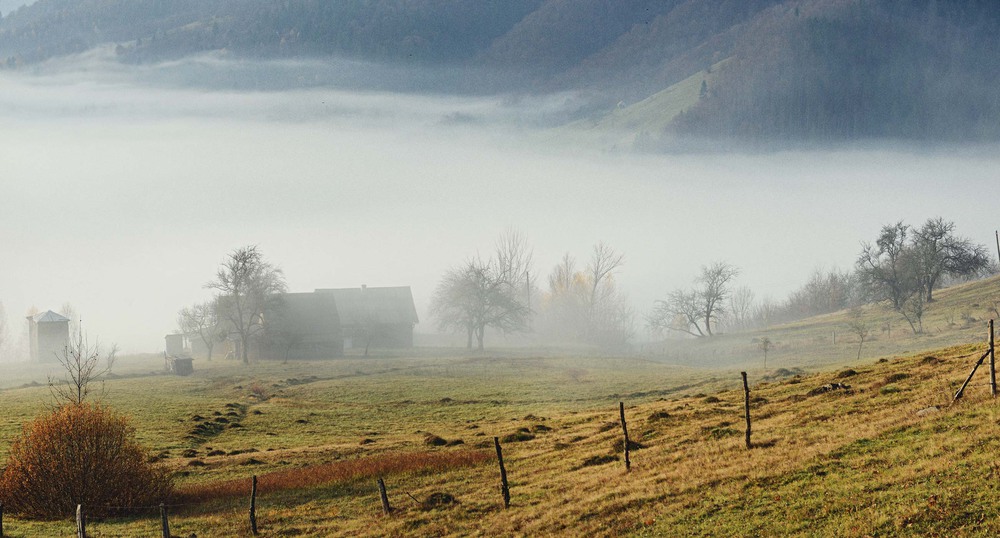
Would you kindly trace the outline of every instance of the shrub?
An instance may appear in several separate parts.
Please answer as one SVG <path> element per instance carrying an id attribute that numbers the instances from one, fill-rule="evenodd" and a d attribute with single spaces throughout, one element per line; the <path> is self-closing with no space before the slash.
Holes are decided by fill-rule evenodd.
<path id="1" fill-rule="evenodd" d="M 135 441 L 135 431 L 126 417 L 98 404 L 81 403 L 64 405 L 24 426 L 20 435 L 12 442 L 5 470 L 0 477 L 0 501 L 8 510 L 28 518 L 61 518 L 73 514 L 78 504 L 84 505 L 91 516 L 122 514 L 135 507 L 155 505 L 168 499 L 173 488 L 171 479 L 165 470 L 150 463 L 150 454 Z"/>

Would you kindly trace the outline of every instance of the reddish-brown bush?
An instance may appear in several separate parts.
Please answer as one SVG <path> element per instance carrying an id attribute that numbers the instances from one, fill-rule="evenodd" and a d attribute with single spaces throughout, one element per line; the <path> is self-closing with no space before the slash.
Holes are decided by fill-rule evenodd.
<path id="1" fill-rule="evenodd" d="M 149 463 L 149 453 L 135 441 L 135 431 L 126 417 L 98 404 L 81 403 L 65 405 L 27 424 L 11 446 L 6 467 L 0 477 L 0 500 L 7 510 L 29 518 L 62 518 L 74 513 L 77 504 L 83 504 L 89 514 L 97 516 L 126 513 L 137 507 L 153 505 L 167 500 L 172 490 L 172 480 L 165 470 Z"/>

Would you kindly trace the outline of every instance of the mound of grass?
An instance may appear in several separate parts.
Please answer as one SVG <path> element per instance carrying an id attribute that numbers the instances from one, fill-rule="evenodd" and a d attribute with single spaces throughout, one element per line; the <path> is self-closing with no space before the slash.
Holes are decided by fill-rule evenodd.
<path id="1" fill-rule="evenodd" d="M 531 434 L 527 429 L 522 429 L 514 433 L 509 434 L 501 438 L 501 441 L 505 443 L 514 442 L 522 442 L 529 441 L 535 439 L 535 435 Z"/>
<path id="2" fill-rule="evenodd" d="M 433 434 L 427 432 L 424 436 L 423 444 L 433 446 L 444 446 L 448 444 L 448 441 L 443 438 Z"/>
<path id="3" fill-rule="evenodd" d="M 615 455 L 597 455 L 590 457 L 586 459 L 581 463 L 581 467 L 586 467 L 597 466 L 619 461 L 619 457 Z"/>
<path id="4" fill-rule="evenodd" d="M 458 504 L 458 501 L 453 494 L 438 491 L 430 494 L 425 500 L 420 503 L 420 509 L 424 511 L 428 511 L 440 508 L 446 508 Z"/>

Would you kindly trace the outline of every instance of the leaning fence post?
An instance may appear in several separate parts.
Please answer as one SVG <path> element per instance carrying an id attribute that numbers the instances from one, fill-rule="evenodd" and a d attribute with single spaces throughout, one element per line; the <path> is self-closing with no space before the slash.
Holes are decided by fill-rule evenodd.
<path id="1" fill-rule="evenodd" d="M 379 477 L 377 480 L 377 484 L 380 496 L 381 503 L 383 512 L 386 515 L 390 515 L 392 511 L 387 495 L 386 487 L 383 478 Z"/>
<path id="2" fill-rule="evenodd" d="M 978 368 L 983 362 L 990 354 L 990 350 L 987 350 L 978 360 L 975 364 L 972 370 L 969 375 L 965 381 L 956 393 L 952 401 L 956 401 L 962 397 L 966 388 L 970 382 L 975 373 Z"/>
<path id="3" fill-rule="evenodd" d="M 750 405 L 750 393 L 747 380 L 747 372 L 741 372 L 745 399 L 745 416 L 746 426 L 745 441 L 747 449 L 751 449 L 751 428 Z"/>
<path id="4" fill-rule="evenodd" d="M 252 475 L 252 488 L 251 493 L 249 515 L 252 535 L 257 535 L 258 533 L 256 515 L 256 506 L 257 484 L 257 475 Z"/>
<path id="5" fill-rule="evenodd" d="M 994 321 L 992 318 L 989 322 L 989 349 L 990 371 L 990 380 L 991 396 L 996 399 L 997 393 L 996 375 L 995 362 L 995 351 L 994 328 Z"/>
<path id="6" fill-rule="evenodd" d="M 624 458 L 626 471 L 630 471 L 630 443 L 625 416 L 624 403 L 620 401 L 619 405 L 621 424 L 622 425 L 624 440 Z"/>
<path id="7" fill-rule="evenodd" d="M 161 527 L 161 532 L 162 538 L 170 538 L 169 524 L 168 521 L 167 510 L 164 504 L 160 502 L 159 509 L 160 507 Z"/>
<path id="8" fill-rule="evenodd" d="M 495 447 L 498 459 L 501 478 L 501 488 L 505 509 L 510 507 L 510 495 L 506 469 L 505 468 L 500 442 L 498 437 L 494 437 Z"/>
<path id="9" fill-rule="evenodd" d="M 82 505 L 78 504 L 76 512 L 77 538 L 86 538 L 86 527 L 85 516 L 84 511 Z"/>

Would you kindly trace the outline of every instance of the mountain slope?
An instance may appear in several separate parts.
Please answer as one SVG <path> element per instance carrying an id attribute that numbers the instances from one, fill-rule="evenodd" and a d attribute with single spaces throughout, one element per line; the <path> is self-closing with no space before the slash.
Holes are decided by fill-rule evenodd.
<path id="1" fill-rule="evenodd" d="M 835 140 L 854 139 L 995 139 L 1000 134 L 996 121 L 1000 114 L 997 32 L 1000 28 L 1000 5 L 993 2 L 870 2 L 815 0 L 778 6 L 757 17 L 742 34 L 733 59 L 721 75 L 718 85 L 708 98 L 677 123 L 679 133 L 743 138 Z"/>
<path id="2" fill-rule="evenodd" d="M 221 51 L 243 59 L 344 58 L 406 67 L 414 78 L 432 67 L 465 70 L 465 77 L 443 78 L 435 89 L 446 92 L 575 92 L 589 102 L 580 113 L 612 109 L 617 103 L 634 104 L 729 58 L 707 96 L 675 119 L 676 110 L 649 108 L 645 114 L 662 116 L 664 128 L 652 135 L 670 143 L 679 137 L 749 141 L 800 141 L 907 140 L 992 141 L 1000 138 L 1000 5 L 988 0 L 686 0 L 620 2 L 616 0 L 511 0 L 507 1 L 439 0 L 285 0 L 41 0 L 0 19 L 0 56 L 9 69 L 79 52 L 101 44 L 114 44 L 121 62 L 150 63 L 208 51 Z M 463 86 L 461 79 L 481 82 Z"/>

